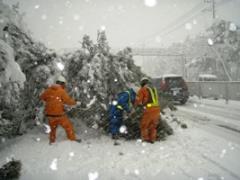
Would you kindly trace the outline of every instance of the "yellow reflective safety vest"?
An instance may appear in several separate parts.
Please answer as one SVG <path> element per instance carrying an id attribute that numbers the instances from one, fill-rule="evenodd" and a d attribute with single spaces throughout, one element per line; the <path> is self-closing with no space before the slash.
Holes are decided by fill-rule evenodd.
<path id="1" fill-rule="evenodd" d="M 152 100 L 152 102 L 151 103 L 147 103 L 146 107 L 149 107 L 147 108 L 152 107 L 158 107 L 159 106 L 158 95 L 157 90 L 154 86 L 154 88 L 147 87 L 147 88 L 150 93 Z"/>

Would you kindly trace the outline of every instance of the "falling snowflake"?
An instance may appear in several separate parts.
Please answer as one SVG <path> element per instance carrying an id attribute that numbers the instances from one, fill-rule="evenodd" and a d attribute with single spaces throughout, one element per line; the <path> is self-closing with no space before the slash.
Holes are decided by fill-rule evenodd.
<path id="1" fill-rule="evenodd" d="M 36 138 L 36 140 L 38 143 L 41 139 L 40 138 Z"/>
<path id="2" fill-rule="evenodd" d="M 114 106 L 118 104 L 117 101 L 113 100 L 115 101 L 112 101 L 112 103 Z"/>
<path id="3" fill-rule="evenodd" d="M 108 11 L 111 12 L 115 10 L 115 7 L 114 6 L 110 6 L 109 8 L 108 6 Z"/>
<path id="4" fill-rule="evenodd" d="M 59 24 L 62 25 L 63 24 L 63 20 L 59 20 Z"/>
<path id="5" fill-rule="evenodd" d="M 124 12 L 124 7 L 121 5 L 120 4 L 117 8 L 119 11 Z"/>
<path id="6" fill-rule="evenodd" d="M 194 108 L 197 108 L 199 106 L 195 103 L 193 104 Z"/>
<path id="7" fill-rule="evenodd" d="M 5 138 L 1 138 L 1 142 L 4 143 L 6 142 L 6 139 Z"/>
<path id="8" fill-rule="evenodd" d="M 193 22 L 194 26 L 195 25 L 197 24 L 197 20 L 194 19 Z"/>
<path id="9" fill-rule="evenodd" d="M 101 31 L 105 31 L 106 29 L 106 28 L 103 24 L 100 28 Z"/>
<path id="10" fill-rule="evenodd" d="M 45 14 L 44 13 L 41 17 L 42 20 L 46 20 L 47 19 L 47 15 Z"/>
<path id="11" fill-rule="evenodd" d="M 174 170 L 172 173 L 171 171 L 171 175 L 175 175 L 175 174 Z"/>
<path id="12" fill-rule="evenodd" d="M 7 157 L 6 156 L 6 161 L 7 163 L 11 161 L 11 158 Z"/>
<path id="13" fill-rule="evenodd" d="M 164 150 L 164 146 L 163 148 L 161 145 L 160 150 Z"/>
<path id="14" fill-rule="evenodd" d="M 134 172 L 136 175 L 139 175 L 140 173 L 138 169 L 135 169 Z"/>
<path id="15" fill-rule="evenodd" d="M 91 54 L 90 53 L 88 49 L 85 49 L 84 51 L 86 54 L 87 55 Z"/>
<path id="16" fill-rule="evenodd" d="M 141 153 L 144 154 L 145 152 L 145 150 L 142 150 Z"/>
<path id="17" fill-rule="evenodd" d="M 73 157 L 75 155 L 74 152 L 70 152 L 69 155 L 71 157 Z"/>
<path id="18" fill-rule="evenodd" d="M 60 70 L 62 71 L 64 69 L 64 65 L 60 62 L 59 63 L 58 61 L 57 66 L 59 69 Z"/>
<path id="19" fill-rule="evenodd" d="M 125 134 L 127 133 L 127 127 L 124 125 L 122 125 L 119 130 L 120 133 Z"/>
<path id="20" fill-rule="evenodd" d="M 116 78 L 115 77 L 114 82 L 117 82 L 119 80 Z"/>
<path id="21" fill-rule="evenodd" d="M 153 7 L 156 6 L 157 2 L 157 0 L 144 0 L 144 4 L 149 7 Z"/>
<path id="22" fill-rule="evenodd" d="M 65 4 L 65 5 L 67 8 L 71 8 L 72 7 L 72 3 L 70 1 L 66 1 Z"/>
<path id="23" fill-rule="evenodd" d="M 223 158 L 225 155 L 227 151 L 225 150 L 227 149 L 223 149 L 220 155 L 220 158 Z"/>
<path id="24" fill-rule="evenodd" d="M 203 177 L 199 177 L 198 180 L 204 180 L 204 178 Z"/>
<path id="25" fill-rule="evenodd" d="M 73 17 L 74 20 L 77 21 L 81 18 L 80 17 L 78 14 L 75 14 Z"/>
<path id="26" fill-rule="evenodd" d="M 89 131 L 85 130 L 84 132 L 87 133 Z"/>
<path id="27" fill-rule="evenodd" d="M 96 123 L 91 127 L 94 129 L 98 129 L 98 124 Z"/>
<path id="28" fill-rule="evenodd" d="M 213 45 L 214 43 L 212 39 L 210 38 L 208 38 L 208 43 L 209 45 Z"/>
<path id="29" fill-rule="evenodd" d="M 89 172 L 88 175 L 88 179 L 91 180 L 96 180 L 97 179 L 99 175 L 97 171 L 93 172 Z"/>
<path id="30" fill-rule="evenodd" d="M 46 134 L 49 134 L 51 131 L 50 126 L 46 124 L 43 124 L 44 130 Z"/>
<path id="31" fill-rule="evenodd" d="M 146 145 L 146 143 L 144 142 L 142 142 L 142 146 L 145 147 Z"/>
<path id="32" fill-rule="evenodd" d="M 53 43 L 51 41 L 47 41 L 47 45 L 51 45 Z"/>
<path id="33" fill-rule="evenodd" d="M 58 159 L 56 158 L 54 159 L 53 159 L 52 163 L 51 161 L 50 169 L 54 171 L 56 171 L 58 169 L 57 164 Z"/>
<path id="34" fill-rule="evenodd" d="M 37 126 L 41 125 L 40 121 L 36 120 L 36 124 Z"/>
<path id="35" fill-rule="evenodd" d="M 37 62 L 33 63 L 36 65 L 39 63 Z"/>
<path id="36" fill-rule="evenodd" d="M 190 23 L 186 23 L 185 26 L 186 31 L 187 30 L 191 30 L 192 28 L 192 24 Z"/>
<path id="37" fill-rule="evenodd" d="M 163 39 L 159 36 L 156 36 L 155 41 L 158 43 L 160 43 L 162 40 Z"/>
<path id="38" fill-rule="evenodd" d="M 39 9 L 40 7 L 40 5 L 35 5 L 34 7 L 35 9 Z"/>
<path id="39" fill-rule="evenodd" d="M 0 19 L 0 22 L 1 24 L 4 23 L 4 19 Z"/>
<path id="40" fill-rule="evenodd" d="M 229 30 L 232 31 L 236 31 L 237 30 L 237 26 L 233 23 L 230 23 Z"/>
<path id="41" fill-rule="evenodd" d="M 78 30 L 82 31 L 84 28 L 83 26 L 78 26 Z"/>
<path id="42" fill-rule="evenodd" d="M 90 83 L 92 81 L 88 79 L 87 82 L 88 83 Z"/>

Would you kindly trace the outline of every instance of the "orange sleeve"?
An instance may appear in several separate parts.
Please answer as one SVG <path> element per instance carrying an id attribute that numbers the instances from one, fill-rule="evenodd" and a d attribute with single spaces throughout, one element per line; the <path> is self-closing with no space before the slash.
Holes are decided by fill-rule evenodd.
<path id="1" fill-rule="evenodd" d="M 71 105 L 75 105 L 76 103 L 76 101 L 71 98 L 67 93 L 65 90 L 63 90 L 62 95 L 62 97 L 61 97 L 63 101 L 64 104 Z"/>
<path id="2" fill-rule="evenodd" d="M 46 101 L 47 91 L 46 89 L 40 96 L 40 99 L 44 101 Z"/>
<path id="3" fill-rule="evenodd" d="M 145 105 L 148 101 L 148 97 L 149 99 L 148 95 L 149 97 L 147 89 L 144 87 L 142 88 L 138 91 L 135 103 L 135 105 Z"/>

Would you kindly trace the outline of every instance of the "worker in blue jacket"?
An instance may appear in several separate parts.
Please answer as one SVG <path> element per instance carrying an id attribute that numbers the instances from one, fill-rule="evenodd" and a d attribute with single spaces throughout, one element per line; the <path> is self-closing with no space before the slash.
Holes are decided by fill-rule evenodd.
<path id="1" fill-rule="evenodd" d="M 117 95 L 117 100 L 112 102 L 109 109 L 109 116 L 110 122 L 109 129 L 113 139 L 117 139 L 118 138 L 119 130 L 123 122 L 123 115 L 125 110 L 129 115 L 131 112 L 131 108 L 135 101 L 136 96 L 136 92 L 132 89 L 128 89 L 127 91 L 122 92 Z"/>

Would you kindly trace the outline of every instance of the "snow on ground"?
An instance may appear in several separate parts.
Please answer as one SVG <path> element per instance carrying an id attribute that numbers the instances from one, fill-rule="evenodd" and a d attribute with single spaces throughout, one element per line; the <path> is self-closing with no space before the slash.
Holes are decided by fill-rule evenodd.
<path id="1" fill-rule="evenodd" d="M 14 157 L 21 160 L 23 164 L 21 180 L 64 180 L 68 179 L 75 180 L 94 180 L 98 179 L 107 180 L 157 180 L 161 179 L 168 180 L 235 180 L 240 179 L 240 169 L 239 164 L 240 156 L 240 144 L 235 139 L 231 139 L 232 136 L 221 136 L 213 131 L 214 127 L 214 123 L 210 123 L 210 128 L 205 128 L 211 121 L 211 116 L 208 121 L 204 119 L 204 114 L 195 114 L 195 110 L 194 103 L 200 103 L 196 100 L 191 100 L 184 106 L 178 106 L 178 111 L 171 113 L 179 119 L 188 125 L 188 129 L 182 129 L 174 122 L 169 122 L 175 130 L 175 134 L 167 138 L 167 140 L 149 144 L 143 143 L 138 140 L 129 141 L 119 140 L 120 146 L 114 146 L 112 141 L 109 137 L 102 135 L 95 137 L 86 134 L 92 130 L 80 132 L 79 136 L 83 139 L 82 143 L 71 142 L 66 140 L 64 132 L 59 127 L 58 134 L 57 143 L 53 145 L 48 145 L 48 139 L 47 135 L 35 130 L 30 132 L 26 135 L 9 140 L 3 141 L 0 145 L 0 165 L 3 165 L 9 158 Z M 215 126 L 235 136 L 239 139 L 239 133 L 222 127 Z M 220 101 L 216 105 L 225 107 L 225 104 Z M 211 100 L 205 103 L 210 103 L 212 108 Z M 233 106 L 230 102 L 227 106 Z"/>

